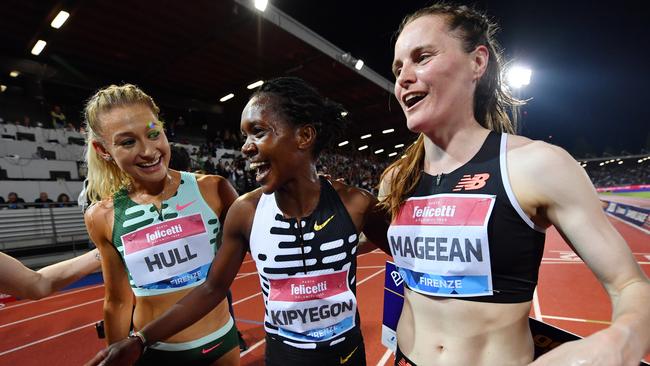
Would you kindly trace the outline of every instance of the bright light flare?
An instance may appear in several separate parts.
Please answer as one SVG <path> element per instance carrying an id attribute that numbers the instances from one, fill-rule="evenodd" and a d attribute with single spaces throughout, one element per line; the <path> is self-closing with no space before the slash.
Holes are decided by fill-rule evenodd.
<path id="1" fill-rule="evenodd" d="M 529 85 L 532 73 L 532 70 L 528 68 L 520 66 L 514 66 L 509 68 L 506 75 L 506 81 L 510 87 L 517 89 L 527 85 Z"/>
<path id="2" fill-rule="evenodd" d="M 258 87 L 262 85 L 263 85 L 264 81 L 262 80 L 258 80 L 260 81 L 257 81 L 248 85 L 247 88 L 248 89 L 250 90 Z"/>
<path id="3" fill-rule="evenodd" d="M 254 3 L 255 8 L 261 11 L 265 11 L 266 8 L 268 4 L 268 0 L 255 0 Z"/>
<path id="4" fill-rule="evenodd" d="M 231 93 L 226 95 L 220 99 L 220 102 L 224 102 L 229 100 L 233 98 L 235 94 Z"/>
<path id="5" fill-rule="evenodd" d="M 46 46 L 47 42 L 43 40 L 38 40 L 34 46 L 31 51 L 31 54 L 36 55 L 36 56 L 40 54 Z"/>
<path id="6" fill-rule="evenodd" d="M 347 141 L 343 141 L 338 144 L 339 147 L 341 147 L 346 145 L 350 142 L 346 140 Z"/>
<path id="7" fill-rule="evenodd" d="M 64 11 L 60 11 L 51 23 L 51 27 L 58 29 L 64 24 L 69 17 L 70 15 L 68 12 Z"/>

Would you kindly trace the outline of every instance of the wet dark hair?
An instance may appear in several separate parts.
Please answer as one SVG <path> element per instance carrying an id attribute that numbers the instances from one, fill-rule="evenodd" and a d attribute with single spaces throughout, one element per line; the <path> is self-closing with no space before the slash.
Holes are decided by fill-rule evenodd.
<path id="1" fill-rule="evenodd" d="M 313 150 L 314 159 L 334 141 L 341 137 L 348 121 L 340 114 L 345 111 L 341 105 L 323 96 L 313 87 L 300 78 L 294 77 L 281 77 L 266 81 L 250 98 L 267 96 L 272 99 L 274 111 L 294 127 L 312 125 L 316 131 L 316 140 Z"/>

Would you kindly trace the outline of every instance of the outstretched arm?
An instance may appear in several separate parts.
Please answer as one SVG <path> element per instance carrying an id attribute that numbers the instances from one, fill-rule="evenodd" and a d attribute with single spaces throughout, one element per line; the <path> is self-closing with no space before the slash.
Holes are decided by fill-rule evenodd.
<path id="1" fill-rule="evenodd" d="M 95 249 L 80 256 L 63 261 L 43 268 L 38 271 L 34 271 L 26 267 L 17 260 L 3 253 L 0 253 L 0 293 L 5 293 L 22 298 L 37 299 L 41 299 L 91 273 L 100 269 L 99 252 Z"/>
<path id="2" fill-rule="evenodd" d="M 146 339 L 146 346 L 168 338 L 196 322 L 208 313 L 223 300 L 243 261 L 248 245 L 242 229 L 246 222 L 249 214 L 242 206 L 240 201 L 236 201 L 229 210 L 224 225 L 223 243 L 213 261 L 206 281 L 195 288 L 158 318 L 148 324 L 140 331 Z M 104 365 L 129 365 L 135 362 L 140 356 L 144 345 L 138 339 L 127 338 L 98 353 L 87 365 L 96 365 L 100 363 Z"/>
<path id="3" fill-rule="evenodd" d="M 553 350 L 536 361 L 533 365 L 570 365 L 579 364 L 602 365 L 638 365 L 639 361 L 650 348 L 650 284 L 638 265 L 625 241 L 613 227 L 603 212 L 596 193 L 583 169 L 562 149 L 546 144 L 536 142 L 528 152 L 525 159 L 513 162 L 514 171 L 524 172 L 531 178 L 525 182 L 529 192 L 534 192 L 539 215 L 554 225 L 566 240 L 594 273 L 609 294 L 613 307 L 612 322 L 611 326 L 579 341 L 568 343 Z M 545 174 L 532 174 L 534 170 Z"/>

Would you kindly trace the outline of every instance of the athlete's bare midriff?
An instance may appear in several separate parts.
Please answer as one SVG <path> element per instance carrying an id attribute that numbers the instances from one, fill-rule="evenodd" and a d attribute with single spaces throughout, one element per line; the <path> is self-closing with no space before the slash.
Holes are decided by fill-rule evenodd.
<path id="1" fill-rule="evenodd" d="M 530 302 L 511 304 L 476 302 L 448 298 L 430 297 L 405 289 L 405 300 L 397 331 L 397 337 L 400 350 L 411 360 L 419 366 L 429 365 L 444 366 L 469 365 L 479 366 L 484 365 L 525 365 L 532 361 L 534 348 L 528 323 L 528 316 L 530 309 Z"/>
<path id="2" fill-rule="evenodd" d="M 212 333 L 225 325 L 230 317 L 227 300 L 225 298 L 221 303 L 202 318 L 195 323 L 178 333 L 163 341 L 167 343 L 181 343 L 195 340 Z M 168 309 L 193 289 L 188 289 L 168 294 L 142 297 L 136 297 L 136 307 L 133 320 L 135 329 L 142 329 L 146 324 L 161 316 Z"/>

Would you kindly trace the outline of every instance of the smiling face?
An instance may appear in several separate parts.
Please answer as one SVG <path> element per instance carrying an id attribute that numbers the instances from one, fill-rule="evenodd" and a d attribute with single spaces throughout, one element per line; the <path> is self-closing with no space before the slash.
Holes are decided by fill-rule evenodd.
<path id="1" fill-rule="evenodd" d="M 396 77 L 395 94 L 406 116 L 408 128 L 412 131 L 425 133 L 459 116 L 473 116 L 473 98 L 476 82 L 482 73 L 474 52 L 468 53 L 463 50 L 461 40 L 449 31 L 444 17 L 437 15 L 425 15 L 414 20 L 404 27 L 396 43 L 393 64 L 393 72 Z"/>
<path id="2" fill-rule="evenodd" d="M 242 112 L 240 128 L 245 140 L 241 151 L 250 161 L 250 168 L 256 170 L 256 181 L 262 186 L 263 192 L 267 194 L 275 191 L 293 177 L 301 168 L 299 162 L 310 156 L 301 153 L 299 135 L 296 128 L 282 118 L 274 109 L 274 103 L 271 96 L 260 95 L 252 98 L 247 104 Z"/>
<path id="3" fill-rule="evenodd" d="M 101 157 L 110 157 L 119 168 L 133 178 L 135 182 L 154 183 L 166 179 L 170 155 L 170 148 L 161 124 L 150 108 L 143 104 L 132 104 L 115 107 L 98 115 L 101 122 L 101 131 L 100 136 L 103 142 L 93 141 L 93 146 Z"/>

